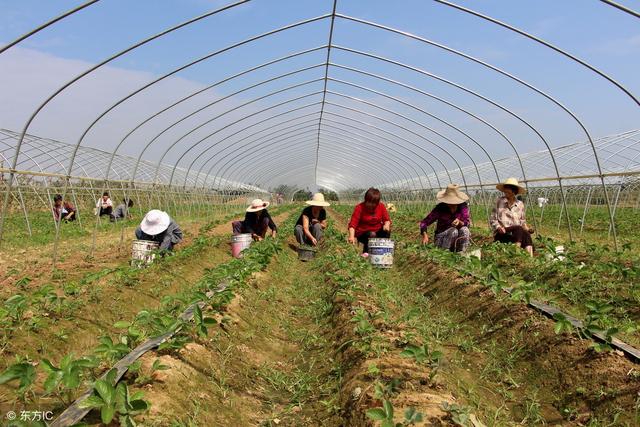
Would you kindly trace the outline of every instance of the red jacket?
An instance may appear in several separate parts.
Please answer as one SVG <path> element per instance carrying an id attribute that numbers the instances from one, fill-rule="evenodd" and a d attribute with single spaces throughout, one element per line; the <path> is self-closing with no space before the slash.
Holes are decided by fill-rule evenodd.
<path id="1" fill-rule="evenodd" d="M 355 236 L 357 237 L 366 232 L 378 232 L 386 221 L 390 221 L 390 217 L 383 203 L 379 203 L 376 207 L 373 212 L 367 210 L 363 201 L 355 207 L 350 221 L 347 227 L 355 229 Z"/>

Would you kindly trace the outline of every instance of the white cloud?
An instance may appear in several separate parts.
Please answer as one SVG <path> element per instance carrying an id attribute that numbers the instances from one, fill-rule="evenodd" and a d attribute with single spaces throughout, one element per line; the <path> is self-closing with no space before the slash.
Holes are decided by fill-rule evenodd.
<path id="1" fill-rule="evenodd" d="M 640 34 L 638 34 L 633 36 L 611 40 L 595 45 L 592 50 L 594 53 L 619 56 L 625 56 L 640 53 Z"/>

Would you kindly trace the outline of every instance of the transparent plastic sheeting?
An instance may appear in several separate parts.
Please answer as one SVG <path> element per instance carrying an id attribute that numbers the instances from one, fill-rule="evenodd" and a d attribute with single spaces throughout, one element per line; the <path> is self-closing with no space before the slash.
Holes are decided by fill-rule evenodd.
<path id="1" fill-rule="evenodd" d="M 0 49 L 0 91 L 14 102 L 3 102 L 0 146 L 3 188 L 0 223 L 0 244 L 7 215 L 19 206 L 28 219 L 26 195 L 16 192 L 27 177 L 54 176 L 63 196 L 70 194 L 81 177 L 98 183 L 90 190 L 160 186 L 169 193 L 204 194 L 209 190 L 260 194 L 267 199 L 276 188 L 325 189 L 348 195 L 375 185 L 389 193 L 424 199 L 453 181 L 468 189 L 495 189 L 495 184 L 513 175 L 530 187 L 555 187 L 570 239 L 573 235 L 565 186 L 594 185 L 607 211 L 612 239 L 617 248 L 615 221 L 615 186 L 638 174 L 638 115 L 637 42 L 638 12 L 613 1 L 468 2 L 407 0 L 401 2 L 324 0 L 311 2 L 252 0 L 171 4 L 145 0 L 134 2 L 94 0 L 72 4 L 19 2 L 15 11 L 31 18 L 0 27 L 0 37 L 10 41 Z"/>

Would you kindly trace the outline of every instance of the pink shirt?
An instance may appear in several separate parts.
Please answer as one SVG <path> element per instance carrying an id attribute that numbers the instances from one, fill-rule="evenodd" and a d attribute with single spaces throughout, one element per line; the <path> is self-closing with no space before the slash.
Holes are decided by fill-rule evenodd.
<path id="1" fill-rule="evenodd" d="M 514 226 L 522 226 L 526 224 L 525 209 L 524 203 L 517 199 L 513 205 L 509 206 L 507 198 L 503 196 L 498 199 L 496 205 L 493 210 L 490 219 L 490 223 L 493 230 L 496 231 L 499 226 L 505 227 Z"/>

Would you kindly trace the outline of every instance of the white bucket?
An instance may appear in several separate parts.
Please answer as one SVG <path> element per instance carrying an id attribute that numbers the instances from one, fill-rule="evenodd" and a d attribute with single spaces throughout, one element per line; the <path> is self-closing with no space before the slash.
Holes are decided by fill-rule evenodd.
<path id="1" fill-rule="evenodd" d="M 131 265 L 138 268 L 141 268 L 152 263 L 155 258 L 155 251 L 160 247 L 158 242 L 143 240 L 134 240 L 132 244 L 132 256 Z"/>
<path id="2" fill-rule="evenodd" d="M 233 235 L 231 240 L 231 244 L 232 256 L 236 258 L 241 258 L 241 252 L 246 249 L 251 245 L 252 241 L 252 235 L 249 233 L 242 233 L 244 234 Z"/>
<path id="3" fill-rule="evenodd" d="M 371 238 L 368 240 L 369 252 L 369 258 L 372 265 L 381 268 L 391 268 L 393 264 L 394 244 L 393 240 L 385 238 Z"/>
<path id="4" fill-rule="evenodd" d="M 565 249 L 563 245 L 560 245 L 555 247 L 555 255 L 553 254 L 546 254 L 546 259 L 554 261 L 561 261 L 565 260 Z"/>
<path id="5" fill-rule="evenodd" d="M 480 248 L 469 251 L 463 252 L 463 256 L 467 257 L 467 258 L 471 257 L 475 257 L 479 259 L 481 259 L 482 255 L 481 254 L 481 250 Z"/>

